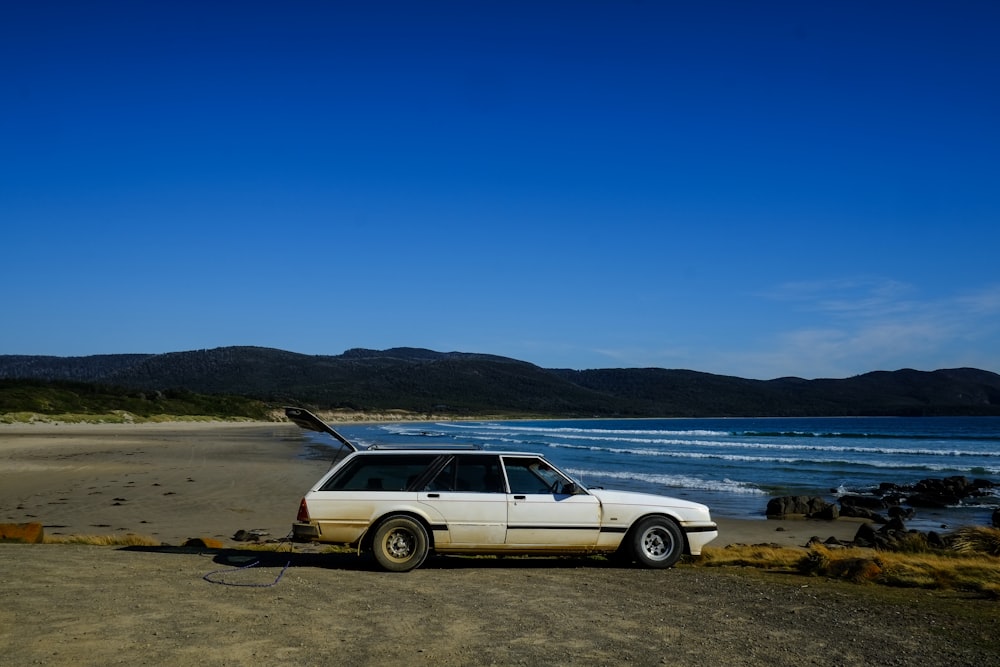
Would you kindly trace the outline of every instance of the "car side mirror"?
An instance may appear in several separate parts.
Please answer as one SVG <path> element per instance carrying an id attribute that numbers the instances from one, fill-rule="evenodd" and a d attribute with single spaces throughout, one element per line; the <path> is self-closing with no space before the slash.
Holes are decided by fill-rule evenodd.
<path id="1" fill-rule="evenodd" d="M 561 490 L 561 494 L 566 495 L 575 495 L 581 492 L 580 487 L 575 483 L 571 482 L 563 485 Z"/>

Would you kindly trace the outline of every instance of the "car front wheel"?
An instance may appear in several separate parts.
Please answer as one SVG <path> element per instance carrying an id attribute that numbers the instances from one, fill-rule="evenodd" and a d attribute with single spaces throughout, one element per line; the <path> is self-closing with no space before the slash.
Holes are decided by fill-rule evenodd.
<path id="1" fill-rule="evenodd" d="M 641 565 L 652 568 L 668 568 L 675 564 L 682 554 L 684 546 L 684 537 L 678 525 L 672 520 L 662 517 L 651 517 L 641 521 L 632 534 L 632 549 L 634 557 Z"/>
<path id="2" fill-rule="evenodd" d="M 396 516 L 383 521 L 375 532 L 372 545 L 375 558 L 379 565 L 388 571 L 404 572 L 417 568 L 425 559 L 429 552 L 427 531 L 419 521 L 405 516 Z"/>

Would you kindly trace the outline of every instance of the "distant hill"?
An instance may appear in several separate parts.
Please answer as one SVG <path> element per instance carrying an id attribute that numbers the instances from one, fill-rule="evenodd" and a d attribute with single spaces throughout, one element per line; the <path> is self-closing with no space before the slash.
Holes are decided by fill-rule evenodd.
<path id="1" fill-rule="evenodd" d="M 917 415 L 1000 415 L 1000 374 L 974 369 L 877 371 L 845 379 L 817 379 L 785 378 L 763 381 L 691 371 L 653 368 L 584 370 L 544 369 L 529 363 L 495 355 L 398 348 L 383 350 L 352 349 L 335 356 L 315 356 L 262 347 L 228 347 L 162 354 L 134 354 L 69 357 L 0 355 L 0 379 L 84 382 L 148 392 L 179 390 L 208 394 L 241 396 L 271 403 L 298 403 L 320 408 L 368 411 L 401 410 L 462 415 L 492 414 L 647 417 Z"/>

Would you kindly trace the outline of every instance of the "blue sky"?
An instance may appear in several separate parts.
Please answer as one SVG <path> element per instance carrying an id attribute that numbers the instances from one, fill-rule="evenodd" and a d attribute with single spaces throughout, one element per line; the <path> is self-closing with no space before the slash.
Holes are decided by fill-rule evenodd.
<path id="1" fill-rule="evenodd" d="M 259 345 L 310 354 L 338 354 L 349 348 L 409 346 L 504 355 L 552 368 L 679 367 L 742 377 L 844 377 L 873 370 L 972 366 L 1000 372 L 1000 4 L 993 2 L 506 2 L 23 2 L 0 6 L 0 210 L 3 299 L 0 354 L 89 355 Z"/>

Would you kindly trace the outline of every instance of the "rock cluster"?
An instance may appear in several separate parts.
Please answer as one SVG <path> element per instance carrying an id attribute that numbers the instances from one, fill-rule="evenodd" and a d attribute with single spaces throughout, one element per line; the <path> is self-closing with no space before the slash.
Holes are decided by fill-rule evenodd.
<path id="1" fill-rule="evenodd" d="M 969 479 L 963 476 L 954 476 L 945 478 L 928 478 L 907 486 L 884 481 L 872 494 L 847 494 L 840 497 L 837 504 L 831 503 L 818 496 L 787 496 L 772 498 L 768 503 L 765 513 L 770 518 L 803 517 L 813 519 L 835 519 L 841 516 L 860 518 L 880 524 L 885 524 L 894 519 L 906 520 L 915 517 L 916 508 L 940 508 L 958 505 L 967 498 L 989 495 L 992 489 L 1000 486 L 992 481 L 984 479 Z M 994 526 L 1000 518 L 995 511 L 993 519 Z"/>
<path id="2" fill-rule="evenodd" d="M 833 538 L 826 540 L 824 544 L 850 545 L 896 551 L 917 540 L 930 547 L 946 547 L 948 538 L 933 531 L 924 533 L 906 528 L 904 521 L 913 518 L 918 507 L 935 508 L 959 505 L 965 498 L 989 495 L 991 489 L 1000 486 L 990 480 L 978 479 L 970 480 L 962 475 L 953 477 L 925 479 L 911 485 L 884 483 L 872 494 L 846 494 L 838 498 L 838 503 L 831 503 L 818 496 L 787 496 L 772 498 L 768 503 L 765 513 L 770 518 L 800 518 L 833 520 L 843 516 L 864 519 L 851 543 L 846 544 Z M 1000 507 L 993 512 L 991 521 L 994 527 L 1000 528 Z M 820 538 L 813 538 L 810 543 L 820 542 Z"/>
<path id="3" fill-rule="evenodd" d="M 839 511 L 837 505 L 827 502 L 823 498 L 815 496 L 783 496 L 772 498 L 768 503 L 765 513 L 769 518 L 791 518 L 800 517 L 831 520 L 839 517 Z"/>
<path id="4" fill-rule="evenodd" d="M 944 478 L 926 478 L 912 485 L 899 485 L 891 483 L 880 484 L 877 494 L 892 504 L 904 503 L 912 507 L 941 508 L 957 505 L 967 498 L 988 495 L 997 484 L 987 479 L 970 479 L 964 476 L 952 476 Z"/>
<path id="5" fill-rule="evenodd" d="M 850 544 L 854 546 L 880 549 L 886 551 L 900 550 L 907 545 L 916 542 L 934 548 L 945 548 L 947 544 L 947 538 L 934 531 L 924 533 L 914 530 L 907 530 L 901 519 L 893 519 L 876 530 L 870 522 L 861 524 L 853 540 Z"/>

